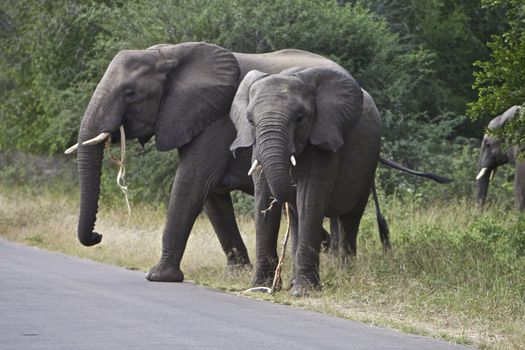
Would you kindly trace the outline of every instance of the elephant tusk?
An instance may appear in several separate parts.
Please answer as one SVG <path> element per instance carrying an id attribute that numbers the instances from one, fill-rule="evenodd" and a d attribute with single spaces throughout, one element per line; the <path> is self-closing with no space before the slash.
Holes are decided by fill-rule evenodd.
<path id="1" fill-rule="evenodd" d="M 70 154 L 74 152 L 78 149 L 78 143 L 76 143 L 76 144 L 65 150 L 64 152 L 66 155 Z"/>
<path id="2" fill-rule="evenodd" d="M 104 141 L 109 137 L 110 133 L 108 132 L 104 132 L 93 138 L 83 142 L 82 144 L 85 145 L 94 145 L 100 143 Z"/>
<path id="3" fill-rule="evenodd" d="M 296 160 L 293 154 L 290 159 L 291 162 L 293 166 L 296 166 Z"/>
<path id="4" fill-rule="evenodd" d="M 490 178 L 491 181 L 494 180 L 496 173 L 496 169 L 498 168 L 495 168 L 491 171 Z"/>
<path id="5" fill-rule="evenodd" d="M 478 175 L 476 176 L 476 180 L 480 180 L 486 173 L 486 172 L 490 170 L 486 167 L 483 167 L 480 171 Z"/>
<path id="6" fill-rule="evenodd" d="M 253 172 L 255 171 L 257 166 L 258 166 L 258 161 L 259 160 L 255 159 L 251 167 L 248 172 L 248 176 L 252 176 Z"/>

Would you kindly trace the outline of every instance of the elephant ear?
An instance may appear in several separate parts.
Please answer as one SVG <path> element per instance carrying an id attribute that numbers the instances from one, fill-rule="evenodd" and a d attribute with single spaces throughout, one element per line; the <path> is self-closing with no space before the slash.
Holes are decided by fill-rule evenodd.
<path id="1" fill-rule="evenodd" d="M 341 68 L 333 67 L 312 67 L 296 73 L 296 75 L 306 81 L 310 81 L 314 84 L 316 93 L 315 97 L 316 113 L 310 136 L 310 142 L 314 145 L 330 151 L 335 152 L 344 144 L 344 136 L 347 129 L 355 126 L 361 117 L 363 104 L 363 93 L 360 86 L 354 78 L 348 72 Z"/>
<path id="2" fill-rule="evenodd" d="M 501 128 L 511 120 L 512 120 L 517 111 L 519 111 L 519 106 L 513 106 L 500 115 L 494 118 L 490 121 L 488 125 L 488 129 L 499 129 Z"/>
<path id="3" fill-rule="evenodd" d="M 210 124 L 219 118 L 224 117 L 228 112 L 237 87 L 240 71 L 239 64 L 231 52 L 218 46 L 205 43 L 185 43 L 176 45 L 168 45 L 162 44 L 151 47 L 150 50 L 158 50 L 159 54 L 158 70 L 163 71 L 167 74 L 163 97 L 161 103 L 155 133 L 157 150 L 166 151 L 182 146 L 190 141 Z"/>
<path id="4" fill-rule="evenodd" d="M 237 131 L 237 136 L 230 148 L 230 149 L 235 157 L 235 152 L 238 148 L 251 147 L 255 141 L 254 130 L 253 125 L 249 122 L 248 117 L 249 92 L 252 84 L 269 75 L 256 70 L 251 70 L 244 78 L 240 84 L 232 104 L 230 112 L 230 117 Z"/>

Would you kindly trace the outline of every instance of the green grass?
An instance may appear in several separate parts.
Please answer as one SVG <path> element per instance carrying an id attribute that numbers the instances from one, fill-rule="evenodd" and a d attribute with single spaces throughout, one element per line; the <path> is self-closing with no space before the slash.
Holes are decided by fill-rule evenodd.
<path id="1" fill-rule="evenodd" d="M 388 255 L 382 253 L 372 208 L 368 208 L 362 221 L 358 242 L 358 257 L 347 267 L 340 269 L 330 256 L 323 254 L 321 264 L 323 291 L 302 299 L 291 298 L 285 291 L 273 295 L 249 294 L 250 296 L 400 330 L 404 332 L 427 335 L 487 349 L 521 349 L 525 343 L 525 218 L 510 210 L 494 205 L 481 214 L 467 202 L 432 205 L 421 205 L 393 199 L 383 201 L 383 208 L 391 229 L 393 249 Z M 77 197 L 44 187 L 12 186 L 0 185 L 0 236 L 10 240 L 137 270 L 146 271 L 158 261 L 165 213 L 163 209 L 134 204 L 131 218 L 119 199 L 115 206 L 102 203 L 96 230 L 104 235 L 102 243 L 94 247 L 83 247 L 77 241 L 75 232 L 78 208 Z M 196 221 L 181 265 L 187 280 L 233 293 L 241 293 L 250 286 L 251 270 L 227 270 L 225 257 L 207 219 L 203 216 Z M 244 216 L 239 223 L 253 263 L 255 258 L 253 221 Z M 284 267 L 284 282 L 290 280 L 290 260 Z"/>

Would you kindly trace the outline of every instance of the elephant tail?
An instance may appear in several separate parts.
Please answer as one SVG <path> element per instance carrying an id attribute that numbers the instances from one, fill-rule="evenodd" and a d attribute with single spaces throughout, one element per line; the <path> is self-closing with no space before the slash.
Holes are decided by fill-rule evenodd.
<path id="1" fill-rule="evenodd" d="M 376 210 L 376 217 L 378 225 L 379 233 L 381 242 L 385 251 L 390 249 L 391 245 L 389 239 L 390 231 L 386 220 L 382 214 L 380 208 L 375 183 L 374 181 L 371 188 Z"/>
<path id="2" fill-rule="evenodd" d="M 441 176 L 431 173 L 426 173 L 413 170 L 391 160 L 386 159 L 381 156 L 379 158 L 379 162 L 385 165 L 401 171 L 402 171 L 418 176 L 427 178 L 437 182 L 441 184 L 445 184 L 449 183 L 453 181 L 453 179 Z"/>

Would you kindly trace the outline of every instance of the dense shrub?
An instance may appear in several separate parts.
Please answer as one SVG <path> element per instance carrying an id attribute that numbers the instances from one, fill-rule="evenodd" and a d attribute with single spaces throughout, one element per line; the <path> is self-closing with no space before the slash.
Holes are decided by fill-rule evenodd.
<path id="1" fill-rule="evenodd" d="M 393 24 L 404 17 L 381 12 L 376 1 L 342 1 L 285 0 L 275 1 L 223 0 L 153 1 L 65 1 L 7 0 L 5 9 L 0 12 L 1 33 L 0 56 L 0 98 L 4 101 L 0 107 L 0 151 L 15 149 L 42 154 L 58 153 L 75 142 L 81 117 L 92 93 L 112 57 L 121 49 L 142 49 L 157 43 L 176 43 L 188 41 L 208 41 L 236 51 L 258 53 L 293 47 L 325 55 L 346 67 L 373 96 L 382 114 L 384 125 L 383 154 L 407 165 L 427 170 L 443 171 L 462 180 L 465 166 L 472 164 L 475 142 L 456 137 L 464 133 L 465 121 L 459 114 L 456 102 L 434 107 L 453 93 L 443 91 L 443 67 L 436 62 L 446 61 L 452 54 L 458 61 L 464 52 L 446 53 L 440 45 L 446 32 L 444 23 L 434 32 L 428 27 L 416 33 L 417 23 L 406 23 L 408 30 L 401 30 Z M 166 199 L 176 162 L 175 156 L 159 155 L 149 145 L 144 152 L 130 151 L 128 179 L 139 191 L 138 198 Z M 389 193 L 397 192 L 411 197 L 419 192 L 421 181 L 381 169 L 379 179 L 380 185 Z M 435 6 L 448 16 L 456 32 L 476 29 L 467 22 L 469 11 L 458 13 L 441 6 L 437 0 L 422 4 L 391 3 L 408 11 Z M 468 185 L 464 191 L 450 191 L 449 196 L 468 195 L 471 191 Z M 439 23 L 440 18 L 433 17 L 427 12 L 433 23 Z M 104 186 L 109 188 L 114 180 L 108 179 Z M 476 40 L 473 47 L 480 48 Z M 417 34 L 417 41 L 410 37 Z M 245 203 L 241 196 L 238 203 Z"/>

